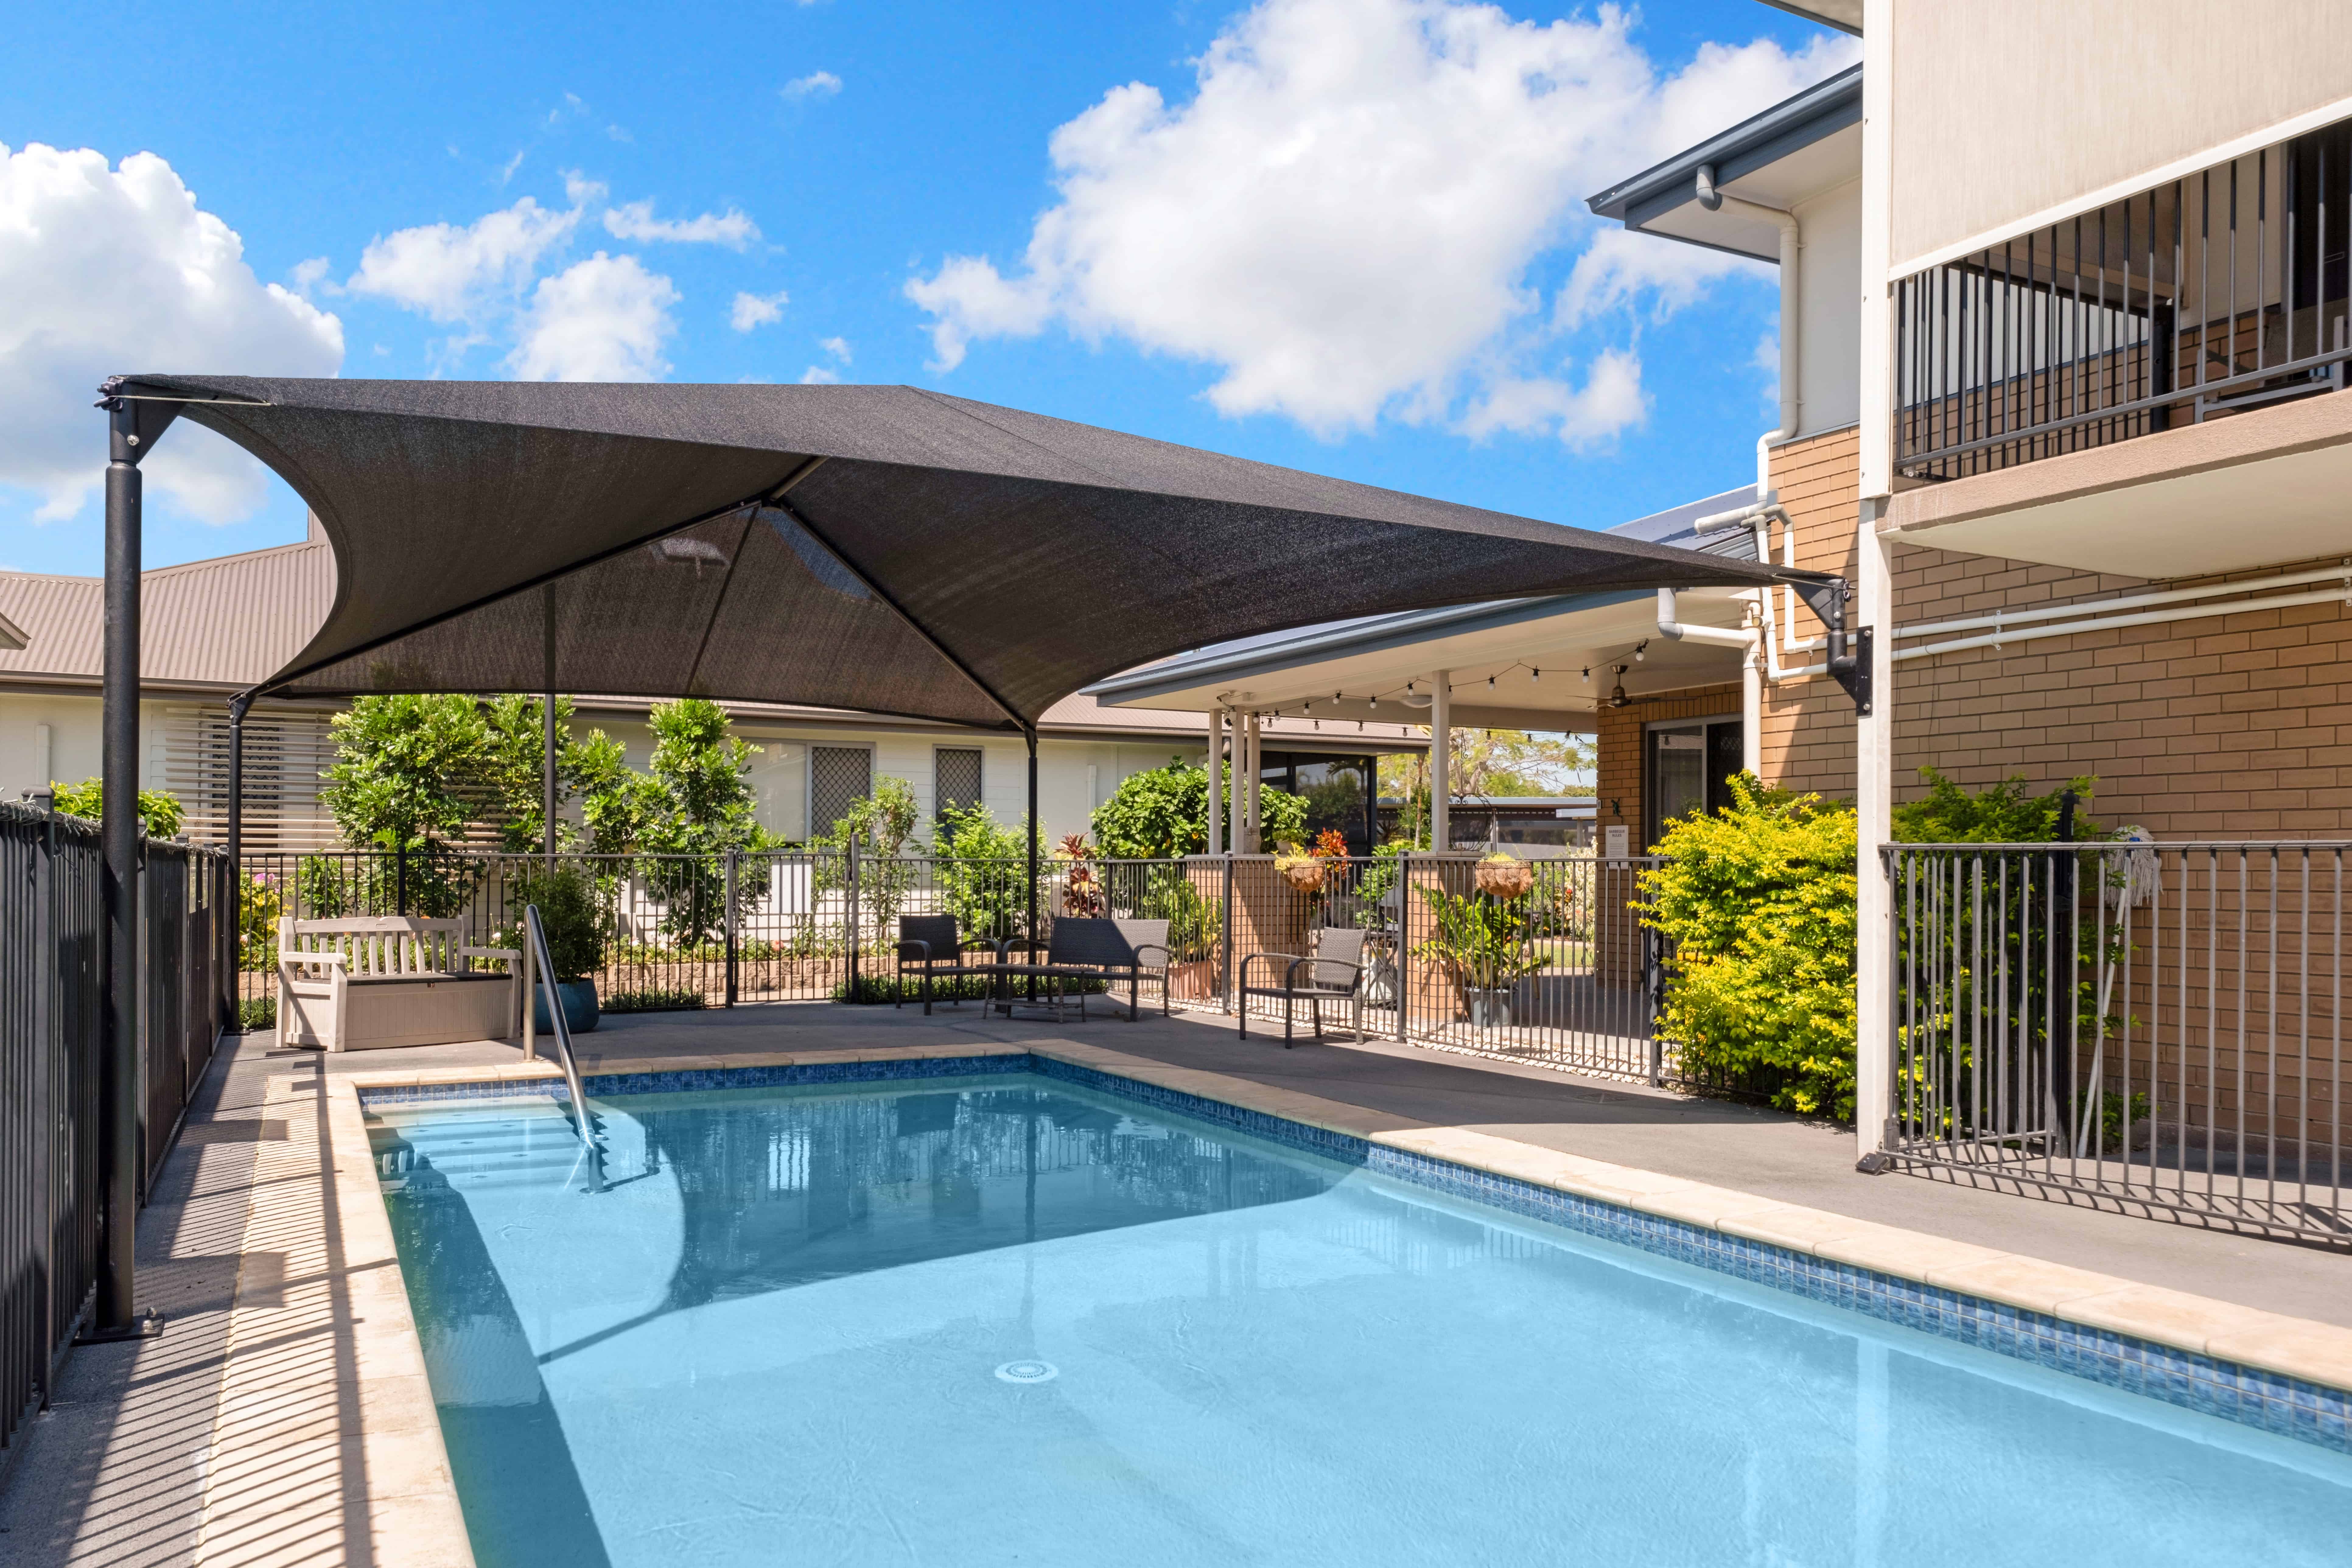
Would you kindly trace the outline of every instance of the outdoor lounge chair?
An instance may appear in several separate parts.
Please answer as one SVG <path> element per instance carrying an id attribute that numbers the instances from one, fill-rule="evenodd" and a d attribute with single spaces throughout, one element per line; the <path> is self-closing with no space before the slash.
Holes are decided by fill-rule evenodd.
<path id="1" fill-rule="evenodd" d="M 1137 1013 L 1140 981 L 1145 974 L 1156 975 L 1159 983 L 1163 1017 L 1169 1015 L 1171 1007 L 1170 979 L 1173 955 L 1169 944 L 1170 921 L 1166 920 L 1120 919 L 1113 921 L 1127 942 L 1134 959 L 1130 985 L 1129 1018 Z"/>
<path id="2" fill-rule="evenodd" d="M 924 1015 L 932 1013 L 934 980 L 994 975 L 998 971 L 1003 944 L 985 938 L 959 939 L 955 916 L 944 914 L 926 916 L 901 916 L 895 954 L 898 984 L 893 1003 L 894 1008 L 903 1003 L 904 980 L 910 971 L 920 974 Z M 966 954 L 979 951 L 990 954 L 987 963 L 967 963 Z M 950 994 L 950 1003 L 960 1003 L 961 998 Z"/>
<path id="3" fill-rule="evenodd" d="M 1065 917 L 1054 919 L 1044 963 L 1011 963 L 1012 950 L 1021 947 L 1034 955 L 1037 945 L 1033 939 L 1010 938 L 1004 945 L 1007 962 L 995 972 L 1007 980 L 996 1004 L 1009 1016 L 1013 1003 L 1008 984 L 1013 977 L 1032 977 L 1053 982 L 1052 1001 L 1056 1023 L 1062 1020 L 1070 981 L 1103 981 L 1106 986 L 1125 978 L 1130 990 L 1127 1021 L 1132 1022 L 1139 1011 L 1139 983 L 1144 969 L 1153 966 L 1143 960 L 1122 927 L 1158 928 L 1158 946 L 1164 987 L 1166 921 L 1127 922 L 1104 918 Z M 1078 990 L 1079 1019 L 1085 1020 L 1086 990 Z"/>
<path id="4" fill-rule="evenodd" d="M 1246 1037 L 1249 999 L 1257 996 L 1282 998 L 1286 1049 L 1293 1044 L 1295 1002 L 1308 1000 L 1316 1038 L 1322 1037 L 1321 1003 L 1347 1001 L 1352 1009 L 1351 1034 L 1356 1044 L 1364 1038 L 1362 1024 L 1365 931 L 1355 928 L 1322 928 L 1316 932 L 1312 956 L 1262 952 L 1248 953 L 1242 961 L 1238 1017 L 1240 1037 Z M 1267 964 L 1269 975 L 1281 964 L 1279 984 L 1250 984 L 1252 965 L 1263 961 Z"/>

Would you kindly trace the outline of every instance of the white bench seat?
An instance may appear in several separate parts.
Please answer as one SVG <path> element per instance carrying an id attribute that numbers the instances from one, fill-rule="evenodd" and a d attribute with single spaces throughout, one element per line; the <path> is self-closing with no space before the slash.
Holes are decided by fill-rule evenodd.
<path id="1" fill-rule="evenodd" d="M 278 1047 L 314 1046 L 334 1051 L 512 1038 L 520 1032 L 521 954 L 512 950 L 464 945 L 464 921 L 378 916 L 330 920 L 282 920 L 279 923 Z M 500 963 L 499 969 L 476 969 L 476 959 Z"/>

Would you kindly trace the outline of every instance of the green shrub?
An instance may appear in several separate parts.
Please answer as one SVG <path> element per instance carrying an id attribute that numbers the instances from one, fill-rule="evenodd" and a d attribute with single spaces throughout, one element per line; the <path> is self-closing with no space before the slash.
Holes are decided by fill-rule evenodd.
<path id="1" fill-rule="evenodd" d="M 1749 774 L 1730 781 L 1734 803 L 1719 814 L 1690 816 L 1670 823 L 1658 847 L 1664 864 L 1641 875 L 1640 918 L 1671 941 L 1664 1005 L 1656 1027 L 1676 1046 L 1686 1076 L 1745 1078 L 1783 1110 L 1850 1121 L 1854 1113 L 1856 822 L 1853 807 L 1811 795 L 1768 791 Z"/>
<path id="2" fill-rule="evenodd" d="M 137 806 L 145 837 L 169 839 L 181 832 L 184 813 L 181 803 L 168 792 L 142 789 L 137 793 Z M 102 819 L 103 801 L 102 780 L 92 776 L 74 784 L 52 782 L 54 810 L 95 822 Z"/>
<path id="3" fill-rule="evenodd" d="M 619 992 L 599 999 L 599 1011 L 608 1014 L 622 1014 L 703 1009 L 708 1004 L 701 991 L 681 988 L 646 988 L 638 990 Z"/>
<path id="4" fill-rule="evenodd" d="M 1455 894 L 1426 885 L 1419 889 L 1430 909 L 1436 934 L 1414 946 L 1415 956 L 1438 964 L 1457 990 L 1505 990 L 1542 967 L 1549 955 L 1531 947 L 1527 898 L 1501 899 L 1479 893 Z"/>
<path id="5" fill-rule="evenodd" d="M 277 1021 L 277 999 L 273 994 L 241 999 L 237 1005 L 237 1024 L 241 1032 L 249 1033 L 269 1032 L 275 1029 Z"/>
<path id="6" fill-rule="evenodd" d="M 984 805 L 962 808 L 947 807 L 939 813 L 935 870 L 944 909 L 957 918 L 959 932 L 965 937 L 998 940 L 1024 933 L 1029 903 L 1025 846 L 1026 818 L 1013 826 L 999 825 Z M 1036 847 L 1041 881 L 1051 870 L 1052 861 L 1039 834 Z M 1048 907 L 1042 888 L 1036 901 L 1042 910 Z"/>
<path id="7" fill-rule="evenodd" d="M 1206 768 L 1172 758 L 1166 766 L 1129 775 L 1091 816 L 1091 826 L 1103 855 L 1110 859 L 1170 858 L 1204 852 L 1207 843 L 1208 774 Z M 1307 798 L 1275 787 L 1261 785 L 1260 805 L 1264 839 L 1268 844 L 1304 837 L 1307 810 Z"/>
<path id="8" fill-rule="evenodd" d="M 552 873 L 538 866 L 516 874 L 508 889 L 509 923 L 496 932 L 491 945 L 519 950 L 526 946 L 527 928 L 522 911 L 526 906 L 538 905 L 552 965 L 559 982 L 576 982 L 601 971 L 612 920 L 593 879 L 580 866 L 559 864 Z"/>

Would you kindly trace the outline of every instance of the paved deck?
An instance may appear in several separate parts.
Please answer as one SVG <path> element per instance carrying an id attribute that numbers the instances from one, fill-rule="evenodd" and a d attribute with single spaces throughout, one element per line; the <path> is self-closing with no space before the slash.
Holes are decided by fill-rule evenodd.
<path id="1" fill-rule="evenodd" d="M 364 1314 L 345 1303 L 264 1342 L 230 1341 L 231 1303 L 303 1299 L 299 1247 L 249 1235 L 257 1181 L 315 1184 L 324 1172 L 299 1100 L 264 1104 L 267 1085 L 405 1068 L 493 1065 L 520 1059 L 518 1047 L 495 1042 L 329 1057 L 231 1041 L 215 1062 L 140 1227 L 141 1300 L 172 1320 L 159 1341 L 74 1352 L 53 1410 L 32 1424 L 0 1494 L 0 1565 L 184 1563 L 199 1561 L 371 1563 L 369 1517 L 311 1483 L 319 1468 L 365 1461 L 337 1447 L 335 1411 L 310 1412 L 317 1430 L 256 1444 L 253 1422 L 221 1408 L 237 1371 L 299 1358 L 339 1364 L 368 1353 Z M 1210 1070 L 1349 1105 L 1396 1122 L 1464 1129 L 2296 1316 L 2352 1327 L 2352 1255 L 1898 1175 L 1862 1177 L 1852 1171 L 1852 1134 L 1767 1111 L 1387 1044 L 1304 1044 L 1291 1051 L 1211 1016 L 1076 1023 L 986 1018 L 972 1005 L 937 1013 L 811 1004 L 614 1018 L 578 1041 L 584 1068 L 608 1059 L 656 1058 L 705 1066 L 733 1054 L 1075 1039 L 1173 1066 Z M 275 1521 L 268 1532 L 225 1534 L 219 1516 L 225 1497 Z M 291 1442 L 310 1458 L 274 1470 L 257 1457 Z M 200 1544 L 208 1476 L 215 1510 L 210 1543 Z"/>

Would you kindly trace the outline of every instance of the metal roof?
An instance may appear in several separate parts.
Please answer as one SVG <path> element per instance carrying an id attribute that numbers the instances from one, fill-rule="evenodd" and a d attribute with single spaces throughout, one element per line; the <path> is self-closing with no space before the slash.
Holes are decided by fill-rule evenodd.
<path id="1" fill-rule="evenodd" d="M 146 684 L 238 689 L 253 685 L 284 665 L 319 629 L 333 599 L 337 577 L 332 553 L 316 526 L 303 542 L 149 571 L 142 574 L 142 681 Z M 26 646 L 17 650 L 0 649 L 0 681 L 16 684 L 47 680 L 78 685 L 96 683 L 101 672 L 103 580 L 97 577 L 0 573 L 0 614 L 24 628 Z"/>
<path id="2" fill-rule="evenodd" d="M 1701 165 L 1713 165 L 1717 187 L 1727 185 L 1859 122 L 1862 117 L 1862 66 L 1858 63 L 1588 199 L 1592 212 L 1638 229 L 1663 215 L 1696 199 L 1696 176 Z M 1710 244 L 1711 247 L 1777 261 L 1777 252 Z"/>
<path id="3" fill-rule="evenodd" d="M 1093 684 L 1084 690 L 1116 704 L 1183 690 L 1211 680 L 1241 678 L 1353 655 L 1402 647 L 1454 635 L 1538 621 L 1652 597 L 1647 592 L 1534 596 L 1349 619 L 1223 643 L 1171 658 Z M 1754 498 L 1753 487 L 1741 487 L 1618 525 L 1608 533 L 1751 562 L 1756 560 L 1753 531 L 1736 528 L 1701 539 L 1694 530 L 1698 519 L 1746 504 Z"/>

